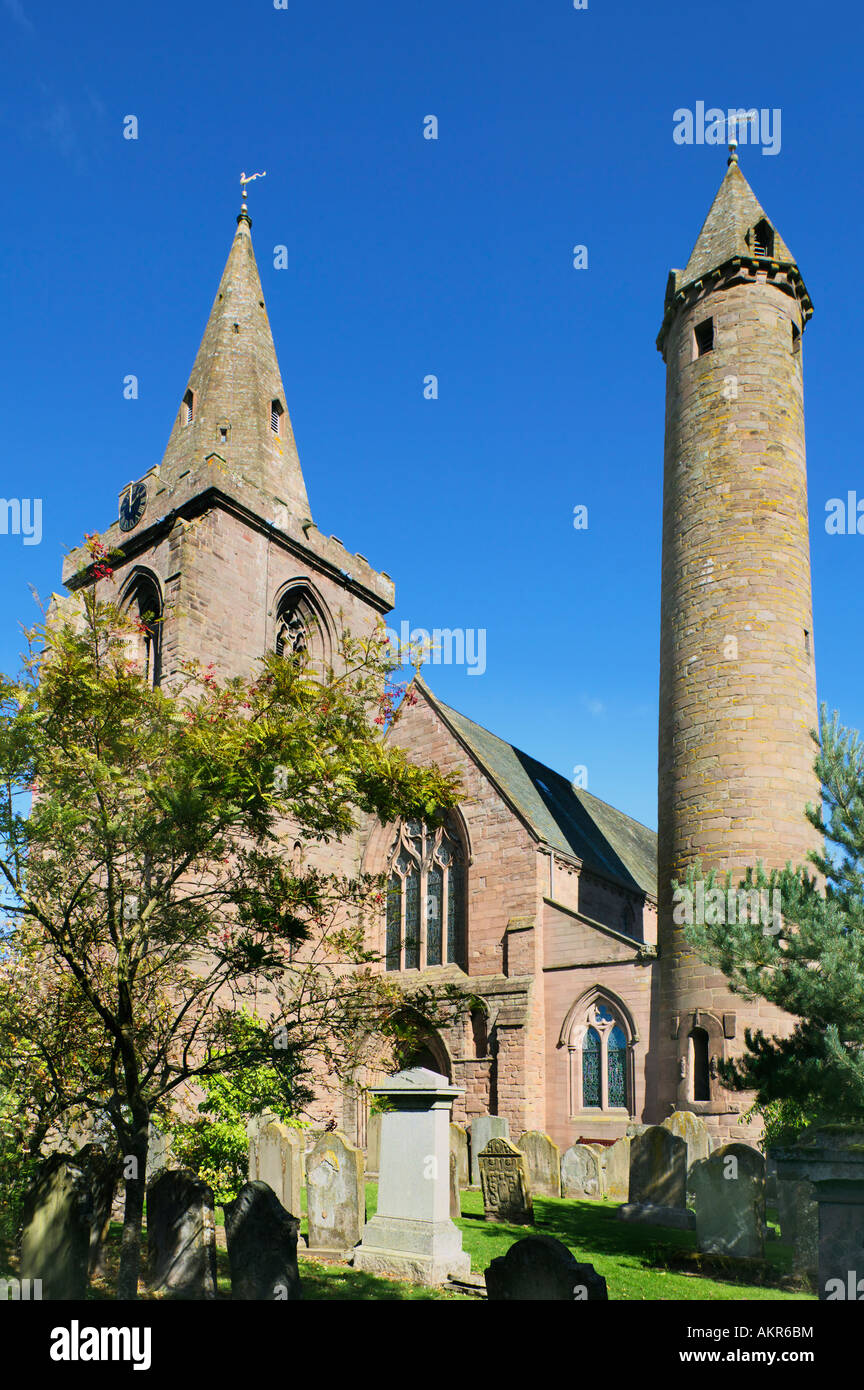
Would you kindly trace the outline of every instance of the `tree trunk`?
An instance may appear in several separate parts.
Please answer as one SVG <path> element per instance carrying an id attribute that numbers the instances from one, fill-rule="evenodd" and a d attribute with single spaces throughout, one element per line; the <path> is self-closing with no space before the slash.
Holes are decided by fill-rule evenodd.
<path id="1" fill-rule="evenodd" d="M 129 1151 L 122 1157 L 126 1175 L 124 1215 L 119 1272 L 116 1296 L 118 1300 L 135 1300 L 138 1295 L 138 1282 L 141 1259 L 141 1240 L 145 1193 L 149 1129 L 149 1115 L 137 1116 L 132 1142 Z"/>

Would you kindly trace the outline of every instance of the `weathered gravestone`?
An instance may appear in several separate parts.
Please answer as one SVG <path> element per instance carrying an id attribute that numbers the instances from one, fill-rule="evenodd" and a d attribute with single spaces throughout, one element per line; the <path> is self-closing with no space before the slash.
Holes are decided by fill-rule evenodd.
<path id="1" fill-rule="evenodd" d="M 335 1131 L 321 1136 L 306 1161 L 307 1181 L 308 1242 L 310 1249 L 341 1253 L 351 1249 L 361 1240 L 365 1218 L 365 1186 L 364 1157 L 362 1151 L 349 1143 L 342 1135 Z"/>
<path id="2" fill-rule="evenodd" d="M 516 1145 L 525 1156 L 527 1164 L 529 1184 L 532 1196 L 561 1198 L 561 1155 L 559 1149 L 545 1133 L 538 1131 L 529 1131 L 522 1134 Z"/>
<path id="3" fill-rule="evenodd" d="M 533 1207 L 525 1155 L 505 1137 L 492 1138 L 479 1156 L 480 1178 L 486 1221 L 516 1224 L 533 1224 Z"/>
<path id="4" fill-rule="evenodd" d="M 92 1232 L 97 1220 L 91 1182 L 87 1171 L 72 1155 L 55 1153 L 41 1167 L 25 1201 L 24 1223 L 19 1272 L 22 1279 L 41 1280 L 43 1300 L 55 1301 L 83 1300 L 87 1291 Z"/>
<path id="5" fill-rule="evenodd" d="M 147 1188 L 146 1222 L 147 1226 L 150 1288 L 156 1291 L 163 1291 L 173 1297 L 195 1300 L 214 1298 L 216 1293 L 216 1254 L 213 1192 L 209 1185 L 189 1170 L 163 1169 Z"/>
<path id="6" fill-rule="evenodd" d="M 301 1209 L 302 1178 L 304 1163 L 304 1146 L 299 1132 L 270 1117 L 261 1117 L 264 1121 L 250 1137 L 249 1150 L 249 1180 L 264 1182 L 274 1191 L 281 1204 L 290 1214 L 299 1216 Z"/>
<path id="7" fill-rule="evenodd" d="M 455 1154 L 457 1161 L 457 1176 L 460 1189 L 468 1188 L 469 1183 L 470 1171 L 468 1133 L 462 1126 L 451 1122 L 450 1127 L 450 1141 L 451 1151 Z"/>
<path id="8" fill-rule="evenodd" d="M 753 1259 L 764 1258 L 765 1220 L 765 1165 L 763 1156 L 748 1145 L 733 1142 L 716 1149 L 708 1158 L 698 1161 L 691 1170 L 689 1181 L 693 1196 L 698 1249 L 704 1253 L 720 1254 Z"/>
<path id="9" fill-rule="evenodd" d="M 598 1274 L 592 1265 L 578 1263 L 570 1251 L 560 1242 L 550 1236 L 536 1235 L 515 1241 L 504 1256 L 493 1259 L 485 1272 L 488 1300 L 504 1300 L 607 1301 L 608 1295 L 605 1278 Z"/>
<path id="10" fill-rule="evenodd" d="M 485 1114 L 472 1118 L 470 1125 L 470 1150 L 471 1186 L 480 1187 L 479 1156 L 493 1137 L 510 1138 L 509 1120 L 505 1117 Z"/>
<path id="11" fill-rule="evenodd" d="M 600 1155 L 600 1161 L 605 1194 L 611 1201 L 627 1202 L 629 1194 L 630 1150 L 632 1140 L 631 1136 L 623 1136 L 613 1144 L 604 1148 Z"/>
<path id="12" fill-rule="evenodd" d="M 450 1184 L 450 1215 L 452 1221 L 461 1218 L 461 1197 L 458 1172 L 458 1162 L 456 1154 L 451 1147 L 449 1158 Z"/>
<path id="13" fill-rule="evenodd" d="M 116 1153 L 108 1154 L 102 1146 L 96 1143 L 89 1143 L 76 1156 L 76 1161 L 82 1168 L 90 1187 L 92 1200 L 92 1212 L 88 1268 L 90 1278 L 100 1269 L 104 1243 L 110 1227 L 115 1190 L 118 1182 L 119 1166 Z"/>
<path id="14" fill-rule="evenodd" d="M 815 1195 L 818 1206 L 818 1298 L 825 1301 L 864 1301 L 864 1179 L 819 1181 L 814 1183 Z"/>
<path id="15" fill-rule="evenodd" d="M 600 1156 L 592 1147 L 582 1144 L 576 1144 L 567 1149 L 561 1159 L 561 1177 L 562 1193 L 565 1198 L 573 1200 L 596 1199 L 603 1195 L 603 1182 Z"/>
<path id="16" fill-rule="evenodd" d="M 642 1133 L 632 1137 L 630 1147 L 629 1189 L 628 1200 L 630 1205 L 646 1205 L 685 1209 L 686 1204 L 687 1148 L 684 1140 L 661 1126 L 650 1126 Z"/>
<path id="17" fill-rule="evenodd" d="M 288 1213 L 267 1183 L 256 1180 L 244 1185 L 234 1200 L 224 1204 L 226 1238 L 231 1278 L 232 1299 L 251 1301 L 296 1301 L 302 1297 L 297 1260 L 299 1219 Z"/>
<path id="18" fill-rule="evenodd" d="M 687 1150 L 687 1162 L 688 1172 L 694 1163 L 708 1158 L 711 1152 L 712 1144 L 708 1129 L 701 1117 L 686 1111 L 675 1111 L 662 1122 L 662 1127 L 684 1139 Z"/>
<path id="19" fill-rule="evenodd" d="M 450 1085 L 446 1077 L 424 1068 L 413 1068 L 391 1077 L 387 1083 L 373 1088 L 372 1093 L 385 1099 L 389 1108 L 382 1114 L 380 1167 L 377 1212 L 365 1225 L 362 1242 L 355 1252 L 354 1268 L 372 1273 L 384 1273 L 426 1284 L 444 1283 L 450 1275 L 461 1276 L 470 1274 L 470 1257 L 462 1248 L 462 1236 L 450 1217 L 450 1117 L 453 1100 L 464 1091 Z"/>
<path id="20" fill-rule="evenodd" d="M 366 1156 L 366 1173 L 377 1177 L 379 1171 L 380 1155 L 381 1112 L 373 1112 L 368 1116 L 367 1125 Z"/>

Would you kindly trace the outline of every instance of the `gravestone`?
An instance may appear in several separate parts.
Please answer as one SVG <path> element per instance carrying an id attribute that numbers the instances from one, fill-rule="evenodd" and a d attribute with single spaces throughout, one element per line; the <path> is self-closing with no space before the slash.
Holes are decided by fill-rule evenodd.
<path id="1" fill-rule="evenodd" d="M 98 1143 L 90 1143 L 80 1150 L 74 1159 L 82 1168 L 91 1191 L 92 1205 L 91 1226 L 88 1265 L 88 1274 L 91 1278 L 100 1269 L 104 1243 L 110 1227 L 115 1191 L 118 1183 L 119 1165 L 114 1151 L 110 1154 Z"/>
<path id="2" fill-rule="evenodd" d="M 249 1181 L 262 1181 L 272 1189 L 283 1206 L 290 1214 L 299 1216 L 301 1209 L 302 1176 L 304 1163 L 304 1146 L 299 1131 L 291 1128 L 271 1117 L 262 1117 L 262 1122 L 250 1137 L 249 1150 Z"/>
<path id="3" fill-rule="evenodd" d="M 146 1223 L 147 1227 L 150 1289 L 178 1298 L 203 1300 L 216 1297 L 216 1258 L 214 1200 L 212 1189 L 192 1171 L 163 1169 L 147 1188 Z"/>
<path id="4" fill-rule="evenodd" d="M 816 1275 L 818 1264 L 819 1218 L 815 1184 L 828 1183 L 864 1182 L 864 1125 L 840 1122 L 836 1124 L 802 1130 L 793 1144 L 772 1146 L 771 1156 L 776 1163 L 778 1180 L 778 1203 L 780 1207 L 784 1240 L 794 1233 L 794 1268 L 799 1274 Z M 825 1297 L 821 1284 L 818 1296 Z"/>
<path id="5" fill-rule="evenodd" d="M 567 1149 L 561 1159 L 561 1177 L 562 1193 L 565 1198 L 573 1200 L 596 1199 L 603 1195 L 603 1180 L 600 1156 L 593 1148 L 583 1144 L 576 1144 Z"/>
<path id="6" fill-rule="evenodd" d="M 818 1208 L 814 1183 L 808 1179 L 799 1179 L 791 1184 L 793 1191 L 793 1227 L 794 1231 L 793 1256 L 793 1267 L 797 1274 L 815 1274 L 818 1267 L 818 1243 L 819 1225 Z"/>
<path id="7" fill-rule="evenodd" d="M 533 1197 L 539 1196 L 557 1198 L 561 1197 L 561 1155 L 559 1149 L 545 1133 L 538 1131 L 524 1132 L 517 1142 L 517 1146 L 525 1156 L 527 1165 L 529 1185 Z"/>
<path id="8" fill-rule="evenodd" d="M 380 1153 L 381 1112 L 373 1112 L 367 1118 L 366 1169 L 367 1174 L 377 1176 L 379 1171 Z"/>
<path id="9" fill-rule="evenodd" d="M 24 1221 L 19 1273 L 22 1279 L 41 1280 L 43 1300 L 67 1301 L 84 1299 L 87 1290 L 92 1232 L 97 1219 L 91 1182 L 86 1170 L 72 1155 L 55 1153 L 41 1166 L 25 1202 Z"/>
<path id="10" fill-rule="evenodd" d="M 694 1210 L 698 1248 L 701 1252 L 754 1259 L 764 1258 L 765 1225 L 765 1165 L 763 1156 L 749 1145 L 733 1142 L 716 1149 L 708 1158 L 697 1161 L 691 1170 L 689 1180 L 694 1200 Z"/>
<path id="11" fill-rule="evenodd" d="M 364 1157 L 362 1151 L 349 1143 L 344 1136 L 335 1131 L 321 1136 L 307 1159 L 307 1190 L 308 1244 L 310 1249 L 342 1253 L 352 1249 L 361 1240 L 365 1218 L 365 1188 Z"/>
<path id="12" fill-rule="evenodd" d="M 818 1211 L 818 1296 L 821 1301 L 864 1301 L 864 1179 L 817 1181 L 814 1185 Z"/>
<path id="13" fill-rule="evenodd" d="M 509 1120 L 505 1117 L 486 1114 L 473 1117 L 470 1125 L 470 1154 L 471 1186 L 480 1187 L 479 1155 L 486 1147 L 490 1139 L 494 1137 L 510 1138 Z"/>
<path id="14" fill-rule="evenodd" d="M 450 1215 L 452 1221 L 461 1218 L 461 1198 L 458 1169 L 458 1160 L 456 1154 L 451 1147 L 449 1155 L 450 1185 Z"/>
<path id="15" fill-rule="evenodd" d="M 224 1204 L 226 1240 L 231 1276 L 231 1296 L 233 1300 L 260 1301 L 295 1301 L 302 1298 L 297 1259 L 299 1219 L 288 1213 L 271 1188 L 266 1183 L 256 1180 L 244 1185 L 234 1200 Z"/>
<path id="16" fill-rule="evenodd" d="M 630 1151 L 632 1140 L 631 1136 L 623 1136 L 610 1146 L 604 1148 L 600 1156 L 600 1160 L 605 1196 L 613 1201 L 628 1202 L 629 1193 Z"/>
<path id="17" fill-rule="evenodd" d="M 693 1163 L 709 1158 L 712 1148 L 712 1142 L 707 1127 L 701 1117 L 687 1111 L 675 1111 L 662 1122 L 662 1127 L 684 1139 L 687 1150 L 687 1162 L 688 1172 Z"/>
<path id="18" fill-rule="evenodd" d="M 558 1240 L 544 1235 L 534 1235 L 515 1241 L 505 1255 L 492 1260 L 485 1272 L 488 1299 L 492 1301 L 511 1300 L 608 1301 L 606 1281 L 591 1265 L 578 1263 L 570 1251 Z"/>
<path id="19" fill-rule="evenodd" d="M 365 1225 L 362 1242 L 355 1252 L 354 1269 L 382 1273 L 425 1284 L 443 1283 L 452 1275 L 460 1277 L 470 1274 L 470 1256 L 462 1249 L 462 1234 L 450 1218 L 450 1120 L 453 1100 L 464 1091 L 449 1084 L 447 1078 L 422 1067 L 401 1072 L 371 1091 L 389 1103 L 381 1118 L 381 1141 L 377 1212 Z"/>
<path id="20" fill-rule="evenodd" d="M 450 1127 L 450 1138 L 451 1150 L 457 1157 L 457 1176 L 460 1189 L 468 1188 L 470 1172 L 468 1133 L 462 1126 L 451 1122 Z"/>
<path id="21" fill-rule="evenodd" d="M 687 1149 L 685 1141 L 679 1136 L 660 1126 L 650 1126 L 642 1133 L 631 1138 L 628 1201 L 631 1206 L 645 1205 L 684 1209 L 686 1205 Z"/>
<path id="22" fill-rule="evenodd" d="M 522 1151 L 504 1137 L 496 1137 L 491 1139 L 479 1157 L 480 1176 L 486 1221 L 516 1224 L 533 1224 L 533 1208 L 526 1159 Z"/>

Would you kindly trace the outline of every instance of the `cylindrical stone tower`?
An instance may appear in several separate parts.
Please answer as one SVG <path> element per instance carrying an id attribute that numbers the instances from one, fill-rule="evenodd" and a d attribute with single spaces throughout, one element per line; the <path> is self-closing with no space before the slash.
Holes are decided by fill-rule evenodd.
<path id="1" fill-rule="evenodd" d="M 692 863 L 730 873 L 736 889 L 746 867 L 761 860 L 768 868 L 803 862 L 817 838 L 803 811 L 818 795 L 811 730 L 817 723 L 805 460 L 801 335 L 813 309 L 796 264 L 746 182 L 734 156 L 685 270 L 671 271 L 658 346 L 667 365 L 660 674 L 658 872 L 660 971 L 657 1120 L 678 1108 L 700 1113 L 717 1139 L 746 1135 L 737 1121 L 748 1099 L 721 1086 L 715 1061 L 742 1052 L 745 1026 L 777 1034 L 790 1030 L 791 1018 L 761 1001 L 749 1002 L 730 993 L 724 977 L 694 956 L 673 916 L 672 879 L 683 881 Z"/>

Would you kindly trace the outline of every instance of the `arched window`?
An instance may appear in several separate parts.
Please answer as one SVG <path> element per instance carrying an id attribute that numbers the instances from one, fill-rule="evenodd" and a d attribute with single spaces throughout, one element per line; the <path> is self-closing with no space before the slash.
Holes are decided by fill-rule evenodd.
<path id="1" fill-rule="evenodd" d="M 602 996 L 595 994 L 581 1006 L 576 1006 L 570 1020 L 567 1042 L 570 1055 L 570 1093 L 571 1113 L 575 1114 L 586 1110 L 630 1112 L 633 1085 L 632 1034 L 624 1013 Z"/>
<path id="2" fill-rule="evenodd" d="M 317 662 L 327 660 L 329 651 L 325 624 L 319 614 L 308 589 L 302 584 L 289 589 L 279 600 L 276 617 L 275 648 L 277 655 L 287 659 L 297 658 L 301 661 Z"/>
<path id="3" fill-rule="evenodd" d="M 134 630 L 130 637 L 131 658 L 136 661 L 150 686 L 157 687 L 161 681 L 162 602 L 155 580 L 148 575 L 140 574 L 127 591 L 123 603 L 124 608 L 133 621 Z"/>
<path id="4" fill-rule="evenodd" d="M 416 969 L 450 962 L 467 969 L 465 850 L 454 829 L 446 826 L 433 829 L 418 821 L 410 821 L 401 826 L 389 854 L 385 941 L 385 964 L 387 970 Z"/>
<path id="5" fill-rule="evenodd" d="M 711 1099 L 710 1086 L 709 1035 L 703 1027 L 695 1027 L 689 1032 L 690 1052 L 690 1074 L 692 1081 L 692 1101 L 707 1101 Z"/>

